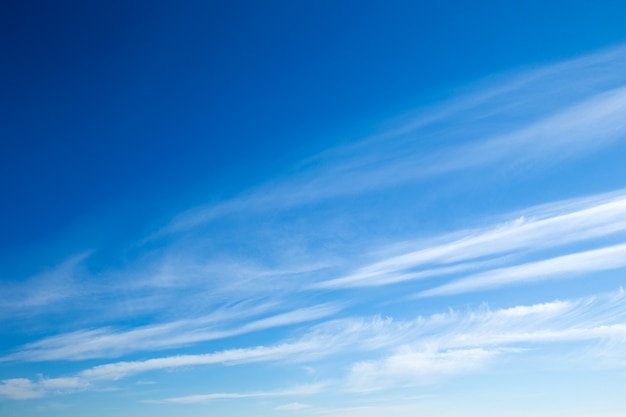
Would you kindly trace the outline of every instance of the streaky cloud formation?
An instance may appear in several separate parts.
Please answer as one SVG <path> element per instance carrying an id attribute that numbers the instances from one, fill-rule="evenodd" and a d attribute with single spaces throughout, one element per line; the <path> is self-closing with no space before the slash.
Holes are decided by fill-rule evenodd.
<path id="1" fill-rule="evenodd" d="M 243 393 L 216 393 L 201 395 L 196 395 L 166 399 L 158 402 L 186 404 L 196 403 L 222 399 L 252 398 L 263 397 L 286 397 L 296 395 L 310 395 L 320 392 L 323 386 L 322 384 L 314 384 L 308 386 L 294 387 L 284 390 L 265 392 Z M 295 410 L 305 408 L 307 406 L 299 403 L 292 403 L 276 408 L 282 410 Z"/>
<path id="2" fill-rule="evenodd" d="M 438 175 L 496 164 L 518 165 L 532 161 L 548 164 L 585 154 L 623 137 L 626 131 L 623 115 L 626 110 L 626 77 L 620 76 L 626 68 L 626 48 L 622 46 L 612 50 L 518 75 L 477 93 L 445 104 L 405 124 L 352 145 L 327 152 L 312 159 L 297 170 L 289 180 L 267 184 L 239 198 L 212 206 L 192 210 L 176 219 L 164 232 L 182 231 L 223 216 L 243 211 L 270 209 L 275 206 L 284 209 L 340 196 L 366 192 L 401 184 L 408 181 L 423 181 Z M 446 145 L 455 140 L 457 136 L 463 136 L 467 144 L 426 152 L 414 145 L 420 141 L 436 140 Z M 510 123 L 517 128 L 513 130 L 501 120 L 509 118 L 509 114 L 522 115 L 525 121 Z M 490 120 L 508 130 L 477 130 L 476 126 L 488 125 Z M 548 116 L 543 113 L 536 114 L 536 109 L 546 107 L 551 103 Z M 573 84 L 577 85 L 576 90 L 561 94 Z"/>
<path id="3" fill-rule="evenodd" d="M 145 326 L 126 331 L 116 331 L 110 328 L 79 331 L 67 334 L 53 336 L 24 346 L 19 352 L 3 359 L 6 360 L 39 361 L 62 360 L 81 360 L 94 358 L 113 357 L 138 351 L 160 350 L 239 335 L 319 319 L 336 313 L 340 309 L 335 305 L 320 305 L 309 308 L 295 310 L 250 321 L 240 327 L 221 329 L 214 327 L 221 321 L 225 321 L 222 314 L 218 315 L 161 324 Z M 232 309 L 229 313 L 231 319 L 236 317 L 237 312 Z"/>
<path id="4" fill-rule="evenodd" d="M 428 246 L 422 249 L 391 257 L 360 268 L 350 275 L 314 284 L 313 288 L 342 288 L 385 285 L 409 280 L 426 278 L 458 272 L 470 271 L 485 264 L 483 260 L 496 256 L 503 256 L 518 252 L 526 253 L 570 245 L 626 232 L 626 199 L 621 192 L 595 196 L 581 200 L 560 202 L 537 208 L 529 208 L 515 220 L 480 230 L 468 230 L 434 239 L 429 242 L 414 242 L 415 246 Z M 608 269 L 623 266 L 620 261 L 621 245 L 615 247 L 591 252 L 587 255 L 575 254 L 563 258 L 536 264 L 537 268 L 554 266 L 560 263 L 564 266 L 571 260 L 578 259 L 583 263 L 594 259 L 595 270 L 601 270 L 605 264 Z M 493 278 L 492 287 L 507 282 L 498 278 L 498 274 L 509 276 L 510 270 L 499 268 L 499 272 L 485 272 Z M 519 266 L 516 271 L 526 271 L 528 278 L 541 270 Z M 479 278 L 469 278 L 465 282 L 472 281 L 478 283 Z M 432 291 L 424 294 L 436 293 Z"/>
<path id="5" fill-rule="evenodd" d="M 432 379 L 480 369 L 496 356 L 523 354 L 518 345 L 537 345 L 573 341 L 614 340 L 624 342 L 626 337 L 626 297 L 623 291 L 585 299 L 562 301 L 492 310 L 485 306 L 475 311 L 452 311 L 406 320 L 396 321 L 389 318 L 354 318 L 328 322 L 312 327 L 305 336 L 295 340 L 287 340 L 275 345 L 235 349 L 196 355 L 178 355 L 138 361 L 113 362 L 85 369 L 72 376 L 41 379 L 37 381 L 26 379 L 11 379 L 2 381 L 1 394 L 14 399 L 26 399 L 71 390 L 94 388 L 99 384 L 118 380 L 146 372 L 193 366 L 213 366 L 221 364 L 242 365 L 249 363 L 278 362 L 315 363 L 325 358 L 349 352 L 388 351 L 385 359 L 354 362 L 344 382 L 334 386 L 347 392 L 377 390 L 409 381 L 420 384 L 432 383 Z M 325 384 L 296 389 L 246 394 L 229 394 L 235 397 L 309 395 L 329 385 Z M 216 393 L 162 400 L 166 402 L 189 403 L 221 398 L 228 398 L 228 394 Z"/>
<path id="6" fill-rule="evenodd" d="M 498 269 L 473 275 L 420 293 L 419 296 L 428 296 L 450 294 L 491 288 L 549 278 L 580 275 L 591 272 L 621 268 L 626 266 L 626 244 L 621 244 L 604 248 L 566 255 L 546 260 L 505 268 Z"/>
<path id="7" fill-rule="evenodd" d="M 621 416 L 626 356 L 626 45 L 623 39 L 594 43 L 596 52 L 581 47 L 532 53 L 543 45 L 509 46 L 519 60 L 478 65 L 488 47 L 472 43 L 473 64 L 464 57 L 427 73 L 394 78 L 389 54 L 399 50 L 428 67 L 432 56 L 410 55 L 428 33 L 412 20 L 392 42 L 377 44 L 378 32 L 369 26 L 372 10 L 367 2 L 336 16 L 328 5 L 240 8 L 188 5 L 164 13 L 186 37 L 152 46 L 116 50 L 122 57 L 159 55 L 158 64 L 133 69 L 128 91 L 114 95 L 110 108 L 100 108 L 88 91 L 108 86 L 106 76 L 81 86 L 58 84 L 69 95 L 52 107 L 44 104 L 59 92 L 47 84 L 62 72 L 57 67 L 31 87 L 41 95 L 15 94 L 15 120 L 9 120 L 17 148 L 28 137 L 45 137 L 46 146 L 28 146 L 28 167 L 44 186 L 23 189 L 19 213 L 25 217 L 6 236 L 0 266 L 0 414 L 30 417 L 183 415 L 343 417 L 417 416 Z M 116 164 L 100 176 L 91 171 L 108 152 L 100 144 L 102 137 L 113 142 Z M 144 33 L 150 26 L 128 10 L 116 25 Z M 63 142 L 70 128 L 60 128 L 66 117 L 93 149 Z M 99 73 L 117 73 L 119 63 L 107 66 L 106 44 L 86 57 L 103 65 Z M 49 161 L 77 182 L 60 190 Z M 36 205 L 43 190 L 59 199 L 59 205 Z M 65 58 L 62 49 L 47 48 L 44 63 Z M 316 35 L 305 42 L 290 33 L 306 29 L 314 26 Z M 294 50 L 267 49 L 277 41 L 294 43 Z M 362 73 L 357 66 L 375 68 L 390 79 Z M 152 79 L 168 80 L 166 91 L 154 87 Z M 491 6 L 487 28 L 500 21 Z M 580 15 L 580 22 L 589 20 L 599 7 Z M 12 175 L 11 155 L 0 165 Z M 156 4 L 140 9 L 149 19 Z M 352 40 L 340 34 L 361 28 Z M 473 39 L 482 31 L 477 28 L 463 35 Z M 360 81 L 349 86 L 343 72 Z M 128 112 L 142 117 L 116 120 Z M 482 79 L 462 88 L 468 77 Z M 280 55 L 280 66 L 266 64 Z M 95 191 L 87 196 L 82 181 Z M 164 42 L 173 35 L 164 27 Z M 588 32 L 604 33 L 591 24 Z M 380 6 L 376 19 L 390 6 Z M 550 19 L 551 32 L 560 25 Z"/>
<path id="8" fill-rule="evenodd" d="M 30 277 L 24 282 L 0 282 L 0 318 L 7 315 L 30 314 L 32 310 L 43 307 L 56 306 L 74 297 L 84 291 L 80 277 L 85 275 L 82 265 L 92 252 L 86 252 L 81 254 L 71 257 L 58 265 L 34 276 Z"/>
<path id="9" fill-rule="evenodd" d="M 310 407 L 310 405 L 296 402 L 294 403 L 290 403 L 278 406 L 274 408 L 275 410 L 286 411 L 299 410 Z"/>

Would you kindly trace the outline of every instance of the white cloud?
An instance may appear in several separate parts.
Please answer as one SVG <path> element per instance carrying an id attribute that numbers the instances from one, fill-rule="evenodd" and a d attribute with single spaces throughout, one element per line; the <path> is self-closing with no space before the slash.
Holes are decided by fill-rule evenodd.
<path id="1" fill-rule="evenodd" d="M 52 394 L 64 394 L 84 390 L 89 387 L 89 383 L 83 379 L 79 377 L 51 378 L 45 378 L 41 377 L 34 381 L 24 378 L 17 378 L 4 380 L 0 382 L 0 396 L 4 396 L 16 400 L 24 400 L 43 397 Z"/>
<path id="2" fill-rule="evenodd" d="M 38 382 L 41 387 L 47 390 L 57 390 L 76 389 L 80 389 L 85 387 L 86 385 L 84 381 L 77 377 L 68 377 L 64 378 L 53 378 L 49 379 L 43 378 Z"/>
<path id="3" fill-rule="evenodd" d="M 19 400 L 37 398 L 43 396 L 44 394 L 43 390 L 35 383 L 33 383 L 30 379 L 22 378 L 15 378 L 11 379 L 3 380 L 0 386 L 0 394 L 9 398 Z"/>
<path id="4" fill-rule="evenodd" d="M 568 157 L 572 157 L 605 145 L 614 140 L 622 138 L 626 132 L 626 122 L 622 116 L 626 110 L 626 87 L 619 87 L 593 96 L 579 104 L 563 109 L 557 113 L 535 123 L 513 132 L 482 142 L 467 145 L 456 150 L 446 157 L 447 164 L 439 167 L 442 171 L 451 171 L 501 161 L 513 161 L 518 164 L 530 160 L 544 162 L 548 160 L 554 161 Z"/>
<path id="5" fill-rule="evenodd" d="M 388 327 L 393 327 L 392 333 L 403 333 L 405 338 L 396 340 L 388 348 L 376 350 L 384 352 L 382 358 L 359 361 L 352 366 L 346 381 L 346 389 L 359 392 L 386 389 L 393 387 L 430 384 L 438 382 L 445 378 L 470 372 L 477 372 L 490 365 L 498 357 L 508 355 L 523 355 L 528 348 L 539 349 L 543 346 L 558 343 L 586 343 L 602 340 L 606 346 L 602 350 L 579 352 L 576 357 L 597 354 L 597 359 L 605 360 L 612 353 L 623 351 L 626 341 L 626 297 L 620 293 L 600 297 L 568 301 L 562 301 L 492 310 L 485 305 L 482 309 L 466 312 L 452 310 L 448 312 L 418 319 L 412 322 L 388 323 Z M 623 366 L 622 355 L 613 365 Z M 568 351 L 562 344 L 562 352 Z"/>
<path id="6" fill-rule="evenodd" d="M 399 282 L 479 269 L 506 261 L 502 256 L 522 251 L 531 252 L 585 241 L 626 231 L 626 198 L 623 191 L 612 193 L 579 200 L 560 202 L 545 206 L 527 209 L 527 216 L 515 214 L 517 220 L 500 225 L 488 227 L 482 230 L 469 230 L 456 233 L 450 237 L 443 236 L 427 242 L 416 242 L 411 245 L 427 247 L 387 258 L 362 267 L 346 276 L 314 284 L 312 288 L 338 288 L 385 285 Z M 501 257 L 489 260 L 480 260 L 492 256 Z"/>
<path id="7" fill-rule="evenodd" d="M 181 355 L 157 358 L 140 361 L 128 361 L 118 362 L 96 366 L 81 372 L 80 376 L 89 380 L 114 380 L 149 371 L 170 369 L 182 367 L 221 364 L 235 364 L 284 360 L 292 356 L 313 351 L 322 347 L 315 340 L 291 342 L 267 347 L 265 346 L 227 350 L 219 352 L 195 355 Z"/>
<path id="8" fill-rule="evenodd" d="M 469 276 L 419 293 L 420 297 L 447 295 L 495 288 L 508 285 L 531 282 L 565 276 L 569 277 L 596 271 L 601 271 L 626 267 L 626 244 L 621 244 L 599 249 L 576 253 L 545 260 L 504 268 L 489 271 Z"/>
<path id="9" fill-rule="evenodd" d="M 192 395 L 180 397 L 169 398 L 162 400 L 150 401 L 153 402 L 184 404 L 191 404 L 217 400 L 232 399 L 240 399 L 266 397 L 300 396 L 306 395 L 310 395 L 318 393 L 323 389 L 324 385 L 319 383 L 309 385 L 297 386 L 281 390 L 261 392 L 241 393 L 212 393 L 208 394 Z"/>
<path id="10" fill-rule="evenodd" d="M 290 411 L 299 410 L 312 407 L 310 406 L 312 405 L 297 402 L 293 402 L 275 407 L 274 410 L 281 411 Z"/>
<path id="11" fill-rule="evenodd" d="M 381 389 L 394 385 L 420 385 L 433 383 L 443 376 L 449 376 L 477 370 L 481 368 L 491 359 L 499 354 L 499 350 L 489 350 L 481 348 L 476 348 L 445 350 L 439 350 L 431 348 L 419 350 L 409 346 L 403 346 L 390 355 L 381 360 L 359 362 L 353 365 L 348 380 L 348 390 L 367 391 Z"/>
<path id="12" fill-rule="evenodd" d="M 441 174 L 499 164 L 513 167 L 530 161 L 549 164 L 568 158 L 584 155 L 593 150 L 607 145 L 626 134 L 626 121 L 623 116 L 626 109 L 626 48 L 621 48 L 565 62 L 502 80 L 486 87 L 482 84 L 478 92 L 457 98 L 420 114 L 410 121 L 355 143 L 327 151 L 298 165 L 289 179 L 269 182 L 238 197 L 218 204 L 196 208 L 177 217 L 162 233 L 177 233 L 231 214 L 279 208 L 287 209 L 328 199 L 374 191 L 414 181 L 421 181 Z M 441 143 L 442 147 L 425 152 L 424 147 L 416 146 L 420 140 Z M 449 147 L 461 139 L 465 146 Z"/>
<path id="13" fill-rule="evenodd" d="M 20 314 L 34 314 L 41 309 L 45 309 L 51 306 L 57 306 L 63 301 L 75 296 L 81 292 L 77 283 L 82 271 L 84 261 L 90 256 L 92 252 L 86 252 L 67 259 L 53 268 L 19 282 L 10 283 L 5 281 L 0 283 L 0 315 L 9 314 L 13 315 Z"/>
<path id="14" fill-rule="evenodd" d="M 264 308 L 253 308 L 248 310 L 230 309 L 219 311 L 207 316 L 148 326 L 138 327 L 128 331 L 117 331 L 111 328 L 103 328 L 92 330 L 83 330 L 50 337 L 24 346 L 16 353 L 2 359 L 6 360 L 39 361 L 48 360 L 81 360 L 93 358 L 114 357 L 133 352 L 164 349 L 224 338 L 272 328 L 317 320 L 337 313 L 340 309 L 339 304 L 321 304 L 315 306 L 297 309 L 248 321 L 244 324 L 232 323 L 234 320 L 263 312 Z M 227 328 L 221 323 L 230 324 Z"/>
<path id="15" fill-rule="evenodd" d="M 442 377 L 477 370 L 497 356 L 519 353 L 521 348 L 536 347 L 557 342 L 580 343 L 599 341 L 609 342 L 602 355 L 608 357 L 606 349 L 623 351 L 626 340 L 626 295 L 619 291 L 615 293 L 577 300 L 561 301 L 491 310 L 485 305 L 475 310 L 462 311 L 452 310 L 428 316 L 402 320 L 382 319 L 378 317 L 335 320 L 313 326 L 304 336 L 272 345 L 227 350 L 205 354 L 168 356 L 136 361 L 122 361 L 95 366 L 66 377 L 31 381 L 27 379 L 10 379 L 3 381 L 0 394 L 13 398 L 29 398 L 96 387 L 100 384 L 151 371 L 168 370 L 184 367 L 272 362 L 300 367 L 303 362 L 322 364 L 320 360 L 333 355 L 349 353 L 351 358 L 361 357 L 352 366 L 348 381 L 354 391 L 388 387 L 393 385 L 428 383 Z M 289 390 L 245 393 L 215 393 L 178 397 L 170 402 L 194 402 L 241 396 L 297 395 L 312 392 L 323 387 L 305 386 Z"/>

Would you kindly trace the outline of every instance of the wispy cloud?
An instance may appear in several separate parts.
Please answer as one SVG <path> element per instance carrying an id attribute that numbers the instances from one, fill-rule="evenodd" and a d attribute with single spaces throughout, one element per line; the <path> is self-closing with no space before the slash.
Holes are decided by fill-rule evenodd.
<path id="1" fill-rule="evenodd" d="M 359 392 L 386 389 L 394 387 L 431 384 L 444 378 L 466 373 L 480 371 L 503 355 L 523 355 L 529 347 L 536 349 L 553 343 L 610 340 L 614 342 L 612 349 L 622 349 L 626 340 L 626 317 L 620 309 L 626 304 L 623 291 L 601 297 L 566 301 L 556 301 L 547 303 L 493 310 L 484 305 L 483 309 L 464 313 L 452 310 L 447 313 L 421 318 L 411 323 L 398 323 L 396 331 L 407 333 L 401 345 L 394 344 L 380 359 L 359 361 L 353 364 L 346 380 L 346 390 Z M 598 352 L 598 358 L 604 358 L 606 352 Z"/>
<path id="2" fill-rule="evenodd" d="M 392 385 L 398 385 L 429 384 L 441 377 L 464 373 L 480 369 L 491 359 L 500 353 L 497 349 L 488 350 L 481 348 L 476 348 L 449 350 L 440 351 L 435 349 L 425 350 L 416 350 L 408 346 L 403 346 L 390 356 L 378 361 L 365 361 L 356 363 L 352 366 L 348 380 L 349 389 L 356 391 L 369 391 L 386 388 Z"/>
<path id="3" fill-rule="evenodd" d="M 26 314 L 40 311 L 37 309 L 57 306 L 62 302 L 79 294 L 82 290 L 79 277 L 84 273 L 84 262 L 92 253 L 86 252 L 69 258 L 53 268 L 21 281 L 0 281 L 0 317 L 7 315 Z"/>
<path id="4" fill-rule="evenodd" d="M 240 393 L 213 393 L 169 398 L 162 400 L 151 400 L 148 402 L 164 403 L 187 404 L 191 404 L 224 399 L 243 399 L 248 398 L 271 397 L 302 396 L 315 394 L 320 392 L 324 389 L 324 384 L 317 383 L 319 384 L 313 384 L 301 386 L 297 386 L 275 391 Z M 299 408 L 288 408 L 293 410 Z"/>
<path id="5" fill-rule="evenodd" d="M 0 386 L 0 395 L 13 399 L 20 400 L 40 397 L 44 395 L 44 391 L 38 387 L 38 385 L 29 379 L 23 378 L 14 378 L 12 379 L 3 380 Z"/>
<path id="6" fill-rule="evenodd" d="M 601 271 L 626 267 L 626 244 L 621 244 L 599 249 L 562 256 L 546 260 L 493 270 L 469 276 L 419 293 L 419 297 L 447 295 L 494 288 L 511 285 L 567 276 L 576 276 L 595 271 Z"/>
<path id="7" fill-rule="evenodd" d="M 141 361 L 128 361 L 99 365 L 81 372 L 80 376 L 89 380 L 116 380 L 148 371 L 172 369 L 181 367 L 202 366 L 218 364 L 237 364 L 285 360 L 298 354 L 309 353 L 322 347 L 313 340 L 281 344 L 267 347 L 263 346 L 228 350 L 220 352 L 195 355 L 180 355 L 168 357 L 155 358 Z"/>
<path id="8" fill-rule="evenodd" d="M 1 360 L 39 361 L 62 360 L 81 360 L 95 358 L 114 357 L 139 351 L 159 350 L 191 345 L 196 343 L 225 338 L 257 331 L 321 319 L 337 313 L 340 309 L 339 304 L 324 304 L 306 308 L 302 308 L 251 320 L 248 316 L 262 311 L 231 309 L 216 312 L 208 316 L 192 319 L 188 319 L 156 325 L 142 326 L 126 331 L 121 331 L 110 328 L 103 328 L 92 330 L 85 330 L 54 336 L 28 344 L 15 353 Z M 236 320 L 244 318 L 249 320 L 240 325 Z"/>
<path id="9" fill-rule="evenodd" d="M 311 405 L 297 402 L 293 402 L 295 403 L 289 403 L 275 407 L 274 410 L 281 411 L 289 411 L 300 410 L 311 407 Z"/>
<path id="10" fill-rule="evenodd" d="M 526 214 L 516 214 L 517 218 L 510 222 L 488 227 L 482 230 L 468 230 L 422 242 L 405 243 L 404 246 L 414 245 L 422 248 L 392 256 L 362 267 L 345 276 L 314 284 L 312 288 L 341 288 L 383 285 L 486 268 L 503 261 L 499 258 L 490 258 L 522 252 L 527 253 L 549 248 L 559 247 L 615 234 L 626 230 L 626 197 L 622 194 L 612 193 L 579 200 L 560 202 L 536 208 L 528 208 Z M 606 257 L 613 253 L 615 249 L 606 251 Z"/>
<path id="11" fill-rule="evenodd" d="M 492 310 L 485 306 L 477 310 L 463 311 L 452 310 L 438 314 L 406 320 L 398 320 L 375 318 L 356 318 L 331 321 L 311 327 L 307 333 L 299 338 L 271 345 L 227 350 L 205 354 L 168 356 L 144 360 L 116 362 L 94 366 L 67 377 L 33 381 L 21 378 L 4 380 L 0 394 L 15 399 L 24 399 L 81 389 L 151 371 L 224 364 L 266 363 L 271 362 L 283 364 L 316 363 L 325 358 L 347 352 L 370 358 L 357 360 L 349 366 L 350 372 L 345 379 L 345 391 L 379 389 L 400 384 L 428 383 L 442 377 L 476 370 L 489 364 L 491 360 L 505 354 L 519 354 L 519 347 L 538 346 L 559 342 L 584 342 L 598 340 L 609 340 L 617 344 L 613 347 L 621 350 L 626 342 L 626 295 L 621 292 L 578 300 L 560 301 Z M 241 395 L 274 395 L 272 390 L 248 394 L 225 394 L 217 393 L 178 397 L 173 402 L 195 402 Z"/>
<path id="12" fill-rule="evenodd" d="M 3 380 L 0 384 L 0 395 L 17 400 L 23 400 L 37 398 L 52 394 L 65 394 L 73 392 L 85 390 L 89 387 L 89 383 L 83 379 L 78 377 L 52 378 L 45 378 L 41 377 L 34 381 L 24 378 L 18 378 Z"/>
<path id="13" fill-rule="evenodd" d="M 564 159 L 584 155 L 623 137 L 626 132 L 626 122 L 623 115 L 626 110 L 626 76 L 620 75 L 626 72 L 626 48 L 621 47 L 610 51 L 592 55 L 521 74 L 481 86 L 479 91 L 455 99 L 417 115 L 414 119 L 358 142 L 325 152 L 298 165 L 288 179 L 270 182 L 229 201 L 194 209 L 176 218 L 162 233 L 181 232 L 226 215 L 277 208 L 286 209 L 329 199 L 383 189 L 412 181 L 420 181 L 448 173 L 500 164 L 512 167 L 529 162 L 551 164 Z"/>

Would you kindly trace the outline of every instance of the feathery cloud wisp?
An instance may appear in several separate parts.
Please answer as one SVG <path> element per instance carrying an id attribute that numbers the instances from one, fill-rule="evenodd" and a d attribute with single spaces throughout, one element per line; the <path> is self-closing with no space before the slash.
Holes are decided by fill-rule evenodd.
<path id="1" fill-rule="evenodd" d="M 493 270 L 469 276 L 419 293 L 418 297 L 447 295 L 496 288 L 508 285 L 533 282 L 539 280 L 552 279 L 565 276 L 574 276 L 595 271 L 601 271 L 626 267 L 626 244 L 621 244 L 599 249 L 576 253 L 541 261 Z"/>
<path id="2" fill-rule="evenodd" d="M 31 398 L 86 389 L 146 372 L 180 368 L 226 364 L 266 363 L 270 362 L 286 365 L 296 363 L 317 363 L 334 355 L 349 352 L 351 357 L 358 353 L 370 358 L 349 363 L 351 373 L 345 378 L 346 390 L 360 390 L 379 389 L 400 384 L 422 384 L 443 377 L 471 371 L 487 365 L 491 359 L 510 353 L 518 352 L 520 346 L 539 346 L 559 342 L 586 342 L 598 340 L 610 340 L 621 345 L 626 342 L 626 295 L 622 291 L 585 299 L 554 302 L 493 310 L 486 307 L 473 311 L 463 312 L 455 310 L 409 320 L 373 319 L 356 318 L 330 321 L 311 327 L 305 335 L 293 340 L 285 340 L 273 345 L 234 349 L 204 354 L 168 356 L 136 361 L 123 361 L 94 366 L 69 376 L 56 378 L 43 378 L 38 381 L 21 378 L 4 380 L 0 394 L 12 398 Z M 180 397 L 179 401 L 194 402 L 227 397 L 212 393 L 207 397 L 198 396 Z M 410 377 L 399 364 L 407 360 L 422 372 Z M 477 367 L 466 366 L 470 358 Z"/>
<path id="3" fill-rule="evenodd" d="M 517 252 L 535 252 L 542 249 L 558 247 L 607 236 L 626 231 L 626 199 L 622 192 L 596 196 L 578 201 L 560 202 L 541 207 L 528 209 L 514 221 L 501 225 L 493 226 L 480 230 L 471 230 L 458 232 L 449 237 L 444 236 L 425 243 L 412 243 L 427 247 L 387 258 L 362 267 L 349 275 L 313 284 L 312 288 L 344 288 L 364 286 L 375 286 L 472 270 L 499 262 L 498 258 L 489 260 L 490 257 L 506 255 Z"/>
<path id="4" fill-rule="evenodd" d="M 185 231 L 219 218 L 237 213 L 279 208 L 284 210 L 333 198 L 364 193 L 396 186 L 413 181 L 420 181 L 448 173 L 500 164 L 515 166 L 529 162 L 552 164 L 567 158 L 577 157 L 608 145 L 626 134 L 626 122 L 623 115 L 626 110 L 626 76 L 620 75 L 626 73 L 626 47 L 620 47 L 613 50 L 572 60 L 498 81 L 476 93 L 452 100 L 400 126 L 353 144 L 327 151 L 298 166 L 287 180 L 271 181 L 233 199 L 213 205 L 193 209 L 180 215 L 159 234 L 165 234 Z M 435 141 L 443 146 L 414 146 L 422 142 L 428 144 Z M 517 115 L 514 121 L 504 123 L 512 114 Z M 464 145 L 452 146 L 462 138 Z M 572 84 L 579 87 L 571 92 Z M 491 126 L 507 126 L 495 129 Z"/>

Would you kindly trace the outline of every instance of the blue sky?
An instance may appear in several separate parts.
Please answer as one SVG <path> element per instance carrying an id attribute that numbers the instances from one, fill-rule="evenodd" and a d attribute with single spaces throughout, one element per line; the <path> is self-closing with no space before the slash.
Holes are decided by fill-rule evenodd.
<path id="1" fill-rule="evenodd" d="M 587 2 L 462 3 L 378 2 L 214 2 L 25 2 L 4 5 L 0 18 L 2 65 L 0 165 L 3 200 L 0 215 L 0 414 L 8 416 L 365 416 L 621 416 L 626 406 L 622 390 L 626 381 L 626 7 L 621 1 Z"/>

